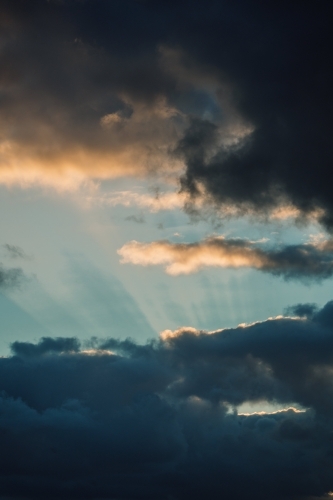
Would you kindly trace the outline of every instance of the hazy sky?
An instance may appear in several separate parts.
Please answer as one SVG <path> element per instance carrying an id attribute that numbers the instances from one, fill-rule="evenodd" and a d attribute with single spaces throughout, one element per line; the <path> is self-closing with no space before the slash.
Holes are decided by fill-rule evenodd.
<path id="1" fill-rule="evenodd" d="M 246 497 L 307 500 L 327 496 L 333 491 L 332 395 L 333 391 L 333 323 L 332 70 L 330 55 L 332 33 L 328 2 L 237 0 L 0 0 L 0 207 L 1 213 L 0 264 L 0 448 L 0 499 L 190 500 Z"/>

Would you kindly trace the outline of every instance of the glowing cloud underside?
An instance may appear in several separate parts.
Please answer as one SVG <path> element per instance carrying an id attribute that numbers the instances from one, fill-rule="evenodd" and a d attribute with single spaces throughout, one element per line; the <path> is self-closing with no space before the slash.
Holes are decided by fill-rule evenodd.
<path id="1" fill-rule="evenodd" d="M 263 247 L 262 242 L 253 242 L 249 240 L 235 239 L 228 239 L 222 237 L 211 237 L 198 243 L 171 243 L 167 241 L 158 241 L 150 243 L 142 243 L 133 240 L 119 249 L 118 253 L 121 257 L 121 263 L 129 263 L 143 266 L 164 265 L 166 273 L 174 276 L 182 274 L 190 274 L 206 267 L 237 268 L 252 268 L 283 276 L 287 278 L 303 278 L 322 279 L 333 275 L 333 244 L 331 240 L 295 245 L 286 246 L 276 249 L 270 249 Z"/>

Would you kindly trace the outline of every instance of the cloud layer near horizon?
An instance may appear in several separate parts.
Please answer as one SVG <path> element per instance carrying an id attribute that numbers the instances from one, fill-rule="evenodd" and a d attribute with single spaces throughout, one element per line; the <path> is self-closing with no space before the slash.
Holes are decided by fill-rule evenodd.
<path id="1" fill-rule="evenodd" d="M 265 248 L 261 242 L 253 242 L 249 240 L 237 238 L 211 237 L 197 243 L 173 243 L 163 240 L 150 243 L 142 243 L 133 240 L 119 249 L 118 253 L 121 257 L 121 263 L 128 263 L 145 266 L 154 265 L 164 265 L 167 273 L 171 275 L 188 274 L 196 272 L 205 267 L 240 268 L 246 267 L 256 269 L 289 279 L 314 280 L 320 280 L 331 277 L 333 273 L 333 244 L 332 240 L 294 245 L 286 245 L 279 248 Z"/>
<path id="2" fill-rule="evenodd" d="M 39 343 L 13 342 L 11 357 L 0 358 L 0 375 L 3 392 L 0 398 L 0 431 L 1 454 L 0 493 L 7 498 L 74 498 L 165 499 L 193 500 L 208 496 L 213 499 L 222 497 L 264 499 L 268 494 L 275 499 L 321 497 L 333 489 L 331 429 L 332 425 L 333 305 L 331 301 L 321 310 L 304 306 L 309 315 L 302 318 L 281 318 L 242 327 L 209 333 L 188 328 L 164 332 L 159 341 L 138 345 L 130 340 L 94 339 L 84 348 L 76 338 L 42 338 Z M 307 411 L 288 410 L 268 414 L 238 415 L 227 410 L 250 400 L 300 406 Z"/>

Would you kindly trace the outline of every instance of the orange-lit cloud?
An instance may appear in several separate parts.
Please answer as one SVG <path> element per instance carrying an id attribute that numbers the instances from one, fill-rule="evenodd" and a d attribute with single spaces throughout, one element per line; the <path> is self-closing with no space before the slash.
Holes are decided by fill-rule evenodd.
<path id="1" fill-rule="evenodd" d="M 124 176 L 144 176 L 155 171 L 161 175 L 180 174 L 185 169 L 184 161 L 176 157 L 173 153 L 187 126 L 192 113 L 201 115 L 204 111 L 195 99 L 189 108 L 182 105 L 182 100 L 195 89 L 205 93 L 206 99 L 213 99 L 216 109 L 223 104 L 217 93 L 222 84 L 210 69 L 195 65 L 194 61 L 189 65 L 187 51 L 171 49 L 164 45 L 153 45 L 147 53 L 123 55 L 118 49 L 106 50 L 104 46 L 77 37 L 75 28 L 59 17 L 55 23 L 53 13 L 60 13 L 52 1 L 45 10 L 43 44 L 38 30 L 31 27 L 18 7 L 10 6 L 1 7 L 0 25 L 2 36 L 0 56 L 1 111 L 0 116 L 0 183 L 7 186 L 18 185 L 24 188 L 37 185 L 53 187 L 61 191 L 74 190 L 90 182 Z M 240 119 L 235 120 L 231 111 L 227 113 L 224 105 L 224 123 L 219 123 L 221 139 L 224 143 L 236 141 L 245 134 Z M 36 20 L 32 9 L 32 21 Z"/>
<path id="2" fill-rule="evenodd" d="M 294 245 L 288 245 L 274 249 L 267 248 L 263 246 L 264 241 L 258 242 L 239 239 L 229 239 L 221 237 L 211 237 L 197 243 L 172 243 L 168 241 L 158 241 L 150 243 L 142 243 L 135 241 L 131 241 L 118 250 L 122 263 L 129 263 L 142 266 L 155 265 L 164 265 L 166 273 L 174 276 L 193 273 L 205 267 L 236 268 L 253 268 L 289 278 L 308 279 L 322 279 L 333 275 L 333 240 Z"/>
<path id="3" fill-rule="evenodd" d="M 75 189 L 91 179 L 108 179 L 123 176 L 142 176 L 151 171 L 162 170 L 170 172 L 180 170 L 180 161 L 168 155 L 169 148 L 176 144 L 180 131 L 174 119 L 178 112 L 173 108 L 168 107 L 164 99 L 159 99 L 152 105 L 134 102 L 123 96 L 123 101 L 131 110 L 131 115 L 127 117 L 118 112 L 100 116 L 99 120 L 80 130 L 70 128 L 65 116 L 55 116 L 52 124 L 45 124 L 41 118 L 30 116 L 29 122 L 17 126 L 17 137 L 13 137 L 4 121 L 0 119 L 0 184 L 25 186 L 36 185 L 53 186 L 61 190 L 70 190 Z M 30 129 L 34 132 L 26 135 L 26 129 Z"/>
<path id="4" fill-rule="evenodd" d="M 204 267 L 221 267 L 225 268 L 230 267 L 236 268 L 241 267 L 252 267 L 259 268 L 268 262 L 264 254 L 261 250 L 254 248 L 249 242 L 247 245 L 240 245 L 236 239 L 233 243 L 227 240 L 223 237 L 213 237 L 199 243 L 185 244 L 171 243 L 167 241 L 159 241 L 145 244 L 134 241 L 128 243 L 121 248 L 118 252 L 122 258 L 121 262 L 145 266 L 150 265 L 165 265 L 166 272 L 171 275 L 189 274 L 195 272 Z"/>

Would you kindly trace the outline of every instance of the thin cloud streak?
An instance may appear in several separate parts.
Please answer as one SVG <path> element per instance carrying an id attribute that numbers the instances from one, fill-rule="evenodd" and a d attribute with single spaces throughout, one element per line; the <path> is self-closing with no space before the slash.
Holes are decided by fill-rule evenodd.
<path id="1" fill-rule="evenodd" d="M 251 221 L 255 221 L 263 223 L 286 221 L 301 223 L 317 223 L 324 214 L 323 210 L 315 209 L 305 214 L 295 206 L 286 203 L 282 201 L 278 206 L 267 210 L 265 214 L 260 214 L 256 211 L 249 208 L 245 211 L 237 206 L 230 204 L 214 204 L 214 201 L 205 190 L 203 186 L 198 187 L 198 194 L 193 198 L 188 192 L 179 189 L 176 191 L 164 191 L 157 189 L 155 193 L 144 193 L 131 190 L 116 191 L 108 193 L 101 193 L 96 185 L 95 192 L 89 193 L 84 199 L 87 206 L 112 206 L 136 207 L 147 210 L 152 213 L 156 213 L 160 211 L 165 211 L 184 210 L 189 215 L 195 215 L 196 219 L 212 216 L 221 220 L 228 219 L 235 217 L 248 217 Z M 167 181 L 172 180 L 168 177 Z"/>
<path id="2" fill-rule="evenodd" d="M 321 280 L 333 276 L 333 240 L 292 245 L 286 245 L 275 249 L 265 248 L 262 242 L 255 242 L 243 239 L 228 239 L 223 236 L 217 237 L 213 236 L 197 243 L 173 243 L 163 240 L 150 243 L 141 243 L 134 240 L 126 244 L 117 251 L 121 258 L 121 263 L 125 264 L 129 263 L 143 266 L 164 265 L 166 273 L 174 276 L 193 273 L 207 267 L 234 268 L 252 268 L 288 279 L 311 280 Z"/>
<path id="3" fill-rule="evenodd" d="M 92 204 L 112 206 L 120 205 L 126 207 L 137 207 L 148 210 L 153 213 L 165 210 L 174 210 L 183 208 L 188 196 L 182 193 L 174 192 L 158 192 L 154 195 L 146 193 L 139 193 L 129 190 L 124 191 L 120 191 L 107 194 L 98 194 L 95 196 L 87 197 L 86 200 L 88 204 Z"/>

